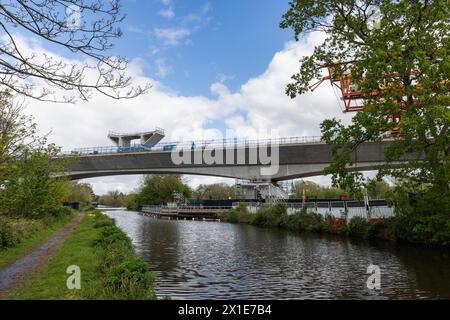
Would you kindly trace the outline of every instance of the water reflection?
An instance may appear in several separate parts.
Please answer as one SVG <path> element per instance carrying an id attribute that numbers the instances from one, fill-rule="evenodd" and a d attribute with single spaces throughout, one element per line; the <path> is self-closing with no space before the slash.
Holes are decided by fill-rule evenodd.
<path id="1" fill-rule="evenodd" d="M 450 298 L 450 258 L 447 252 L 382 243 L 375 245 L 329 237 L 293 234 L 280 230 L 263 229 L 250 226 L 211 222 L 167 221 L 144 217 L 132 212 L 113 211 L 108 213 L 131 238 L 138 252 L 159 276 L 157 292 L 159 296 L 169 295 L 174 299 L 333 299 L 356 298 L 370 299 L 401 298 Z M 377 291 L 366 289 L 367 268 L 371 263 L 381 267 L 381 290 Z"/>

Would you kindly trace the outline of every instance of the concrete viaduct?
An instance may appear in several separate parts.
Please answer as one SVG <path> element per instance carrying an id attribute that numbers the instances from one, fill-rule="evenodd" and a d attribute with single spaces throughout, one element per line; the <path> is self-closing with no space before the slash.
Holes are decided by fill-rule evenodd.
<path id="1" fill-rule="evenodd" d="M 273 156 L 271 169 L 266 161 L 258 156 L 255 162 L 255 155 L 261 147 L 257 145 L 249 145 L 219 148 L 209 154 L 220 160 L 213 163 L 206 161 L 204 155 L 208 148 L 200 147 L 194 147 L 180 151 L 178 148 L 171 150 L 164 148 L 148 150 L 137 152 L 118 152 L 83 154 L 76 157 L 69 165 L 68 178 L 75 180 L 103 176 L 141 174 L 180 174 L 213 176 L 235 178 L 254 181 L 269 181 L 274 182 L 296 178 L 322 175 L 324 168 L 331 163 L 331 147 L 323 142 L 301 143 L 293 143 L 278 144 L 278 154 L 268 145 L 268 155 Z M 384 164 L 385 151 L 393 141 L 383 141 L 379 142 L 368 142 L 360 145 L 354 153 L 357 161 L 355 166 L 348 169 L 360 171 L 375 170 Z M 182 163 L 174 163 L 174 155 L 190 160 Z M 238 159 L 239 155 L 244 155 L 245 161 Z M 197 156 L 201 159 L 201 163 L 194 161 Z M 404 159 L 405 162 L 415 157 L 411 156 Z M 273 162 L 279 162 L 275 166 Z"/>

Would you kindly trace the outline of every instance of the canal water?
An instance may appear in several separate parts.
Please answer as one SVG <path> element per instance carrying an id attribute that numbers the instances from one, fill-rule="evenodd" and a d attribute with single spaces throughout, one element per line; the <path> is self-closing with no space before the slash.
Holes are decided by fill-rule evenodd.
<path id="1" fill-rule="evenodd" d="M 173 299 L 371 299 L 450 298 L 450 252 L 388 243 L 369 244 L 361 241 L 315 235 L 299 235 L 282 230 L 264 229 L 242 224 L 233 224 L 217 222 L 169 221 L 142 216 L 135 212 L 119 211 L 108 211 L 108 215 L 116 220 L 117 225 L 130 236 L 139 255 L 143 257 L 158 276 L 157 293 L 160 298 L 168 295 Z M 370 276 L 367 272 L 368 265 L 377 265 L 380 269 L 381 290 L 368 290 L 367 281 Z"/>

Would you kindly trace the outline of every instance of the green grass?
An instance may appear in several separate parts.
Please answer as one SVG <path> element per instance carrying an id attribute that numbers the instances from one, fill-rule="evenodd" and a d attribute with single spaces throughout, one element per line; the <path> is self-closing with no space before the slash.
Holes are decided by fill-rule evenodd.
<path id="1" fill-rule="evenodd" d="M 99 212 L 89 212 L 83 219 L 65 241 L 61 249 L 53 256 L 45 267 L 29 280 L 25 284 L 19 291 L 8 298 L 13 299 L 119 299 L 144 299 L 155 298 L 153 283 L 154 279 L 153 274 L 148 271 L 148 267 L 134 252 L 131 246 L 131 242 L 121 230 L 114 226 L 114 222 Z M 79 265 L 81 272 L 81 290 L 68 290 L 66 283 L 70 275 L 65 272 L 70 265 Z M 119 236 L 106 239 L 113 242 L 105 245 L 105 232 L 112 229 Z M 110 264 L 105 266 L 105 261 Z"/>
<path id="2" fill-rule="evenodd" d="M 46 226 L 35 232 L 29 237 L 25 239 L 15 246 L 10 248 L 0 249 L 0 267 L 4 266 L 14 261 L 33 249 L 44 243 L 54 235 L 58 231 L 74 218 L 75 214 L 74 213 L 58 219 L 49 220 L 42 224 Z"/>
<path id="3" fill-rule="evenodd" d="M 65 241 L 61 249 L 50 259 L 49 263 L 21 288 L 19 292 L 11 297 L 15 299 L 80 299 L 92 287 L 96 287 L 99 280 L 96 276 L 96 272 L 95 268 L 97 260 L 96 254 L 91 247 L 91 244 L 101 231 L 92 227 L 94 217 L 87 215 L 83 219 Z M 81 270 L 81 290 L 71 290 L 67 289 L 66 282 L 69 276 L 66 272 L 67 268 L 72 265 L 78 265 Z"/>

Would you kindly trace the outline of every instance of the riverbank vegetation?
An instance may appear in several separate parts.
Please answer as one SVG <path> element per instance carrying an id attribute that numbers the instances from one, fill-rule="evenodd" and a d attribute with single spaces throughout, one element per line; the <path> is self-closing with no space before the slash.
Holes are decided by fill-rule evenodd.
<path id="1" fill-rule="evenodd" d="M 395 225 L 395 238 L 424 243 L 448 244 L 450 232 L 450 139 L 449 80 L 448 49 L 449 37 L 447 0 L 431 1 L 384 1 L 373 5 L 369 3 L 359 7 L 355 2 L 314 1 L 313 7 L 309 2 L 292 1 L 281 23 L 281 28 L 292 28 L 298 41 L 306 33 L 325 30 L 327 37 L 316 46 L 312 54 L 301 59 L 299 71 L 291 77 L 293 82 L 287 86 L 286 93 L 293 98 L 310 90 L 311 83 L 322 79 L 322 69 L 327 66 L 333 79 L 351 80 L 348 87 L 360 93 L 359 110 L 348 125 L 336 118 L 324 120 L 321 125 L 322 137 L 331 147 L 333 162 L 324 171 L 332 176 L 333 185 L 353 194 L 359 194 L 370 182 L 360 171 L 347 171 L 347 167 L 357 165 L 358 149 L 364 142 L 378 142 L 390 136 L 390 142 L 385 151 L 385 164 L 377 173 L 377 181 L 388 176 L 397 182 L 391 193 L 396 210 L 396 218 L 384 222 L 387 228 Z"/>
<path id="2" fill-rule="evenodd" d="M 47 141 L 47 135 L 39 134 L 33 118 L 25 114 L 23 106 L 26 98 L 49 102 L 74 102 L 78 99 L 89 101 L 94 92 L 117 99 L 138 97 L 151 87 L 148 83 L 136 86 L 131 86 L 131 79 L 125 72 L 128 62 L 125 58 L 109 56 L 108 51 L 112 46 L 112 40 L 122 35 L 118 25 L 123 20 L 118 4 L 104 5 L 95 1 L 73 1 L 74 6 L 83 7 L 83 13 L 89 14 L 93 28 L 70 28 L 68 17 L 59 13 L 67 9 L 65 4 L 48 2 L 38 6 L 11 2 L 8 6 L 8 19 L 2 19 L 2 25 L 6 35 L 2 44 L 2 60 L 9 62 L 1 64 L 2 75 L 0 82 L 0 265 L 11 261 L 46 240 L 73 217 L 73 211 L 63 206 L 63 202 L 78 202 L 84 207 L 89 206 L 94 197 L 88 185 L 70 183 L 63 178 L 68 158 L 58 157 L 60 149 Z M 109 246 L 99 246 L 94 251 L 105 254 L 100 259 L 112 262 L 110 266 L 104 266 L 103 272 L 115 272 L 117 282 L 101 285 L 112 290 L 105 297 L 143 297 L 141 282 L 133 284 L 134 275 L 142 274 L 143 264 L 132 259 L 131 244 L 125 240 L 113 242 L 122 243 L 121 256 L 126 261 L 131 261 L 131 265 L 121 266 L 122 260 L 108 259 Z M 54 44 L 58 48 L 88 59 L 81 64 L 67 60 L 35 50 L 30 51 L 16 45 L 18 38 L 13 30 L 28 33 L 36 40 Z M 70 252 L 86 252 L 81 241 L 79 246 L 67 244 Z M 49 292 L 48 298 L 52 298 L 52 283 L 47 283 L 49 287 L 40 287 L 42 293 Z M 127 281 L 130 288 L 125 289 L 122 280 Z M 87 70 L 95 79 L 86 76 Z M 43 19 L 34 19 L 35 14 Z"/>
<path id="3" fill-rule="evenodd" d="M 5 263 L 48 238 L 54 232 L 68 222 L 73 215 L 71 210 L 63 206 L 63 199 L 70 194 L 70 186 L 65 178 L 55 179 L 54 175 L 63 172 L 66 161 L 53 159 L 59 150 L 53 144 L 48 144 L 46 138 L 38 135 L 36 125 L 31 117 L 24 115 L 22 104 L 17 102 L 10 94 L 5 92 L 0 95 L 0 264 Z"/>
<path id="4" fill-rule="evenodd" d="M 94 192 L 92 186 L 88 183 L 83 183 L 76 181 L 69 181 L 68 184 L 69 190 L 68 194 L 64 197 L 63 201 L 67 203 L 79 203 L 81 209 L 87 209 L 98 199 Z"/>
<path id="5" fill-rule="evenodd" d="M 136 190 L 127 194 L 114 190 L 108 191 L 107 194 L 99 196 L 95 198 L 100 205 L 104 205 L 110 207 L 125 207 L 129 210 L 138 211 L 145 205 L 160 205 L 169 202 L 189 200 L 219 200 L 234 199 L 236 196 L 235 186 L 223 183 L 205 184 L 201 184 L 194 189 L 190 187 L 185 179 L 180 175 L 145 175 L 140 184 Z"/>
<path id="6" fill-rule="evenodd" d="M 212 184 L 200 184 L 193 192 L 191 197 L 195 200 L 217 200 L 236 199 L 236 187 L 233 185 L 228 185 L 224 183 L 216 183 Z"/>
<path id="7" fill-rule="evenodd" d="M 138 211 L 145 205 L 160 205 L 169 202 L 182 200 L 191 197 L 192 193 L 191 189 L 183 180 L 181 175 L 147 175 L 142 178 L 141 184 L 136 192 L 128 195 L 125 200 L 126 207 L 130 210 Z"/>
<path id="8" fill-rule="evenodd" d="M 299 210 L 292 214 L 288 215 L 286 204 L 281 203 L 273 206 L 262 207 L 254 214 L 249 213 L 246 207 L 243 205 L 229 211 L 225 215 L 226 221 L 234 223 L 247 223 L 261 227 L 272 227 L 285 229 L 296 232 L 311 232 L 329 234 L 336 234 L 346 236 L 357 237 L 367 239 L 380 239 L 408 243 L 414 243 L 438 246 L 450 247 L 450 223 L 445 214 L 428 217 L 420 217 L 414 219 L 400 215 L 395 217 L 375 221 L 371 222 L 364 218 L 358 217 L 351 218 L 346 224 L 341 220 L 334 219 L 330 216 L 324 216 L 320 214 L 308 212 L 305 210 Z"/>
<path id="9" fill-rule="evenodd" d="M 56 217 L 48 217 L 41 219 L 35 219 L 19 218 L 0 216 L 0 266 L 1 267 L 15 260 L 46 241 L 59 230 L 65 226 L 75 215 L 72 210 L 68 210 L 66 214 Z"/>
<path id="10" fill-rule="evenodd" d="M 312 181 L 304 180 L 300 180 L 295 182 L 292 187 L 292 197 L 298 199 L 302 199 L 304 195 L 308 199 L 339 199 L 343 195 L 347 195 L 351 198 L 361 199 L 363 194 L 365 194 L 371 199 L 390 199 L 393 188 L 386 181 L 373 179 L 368 181 L 367 185 L 353 193 L 337 187 L 327 186 L 322 186 Z"/>
<path id="11" fill-rule="evenodd" d="M 47 266 L 25 284 L 23 288 L 10 298 L 21 299 L 155 299 L 155 275 L 149 271 L 148 265 L 134 252 L 130 239 L 115 225 L 114 220 L 95 210 L 86 213 L 83 219 L 65 241 L 62 247 L 50 260 Z M 66 281 L 69 276 L 66 272 L 67 266 L 77 265 L 81 272 L 81 288 L 77 290 L 71 290 L 67 288 Z"/>

